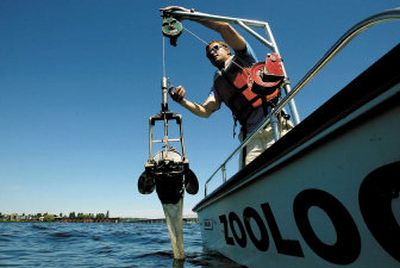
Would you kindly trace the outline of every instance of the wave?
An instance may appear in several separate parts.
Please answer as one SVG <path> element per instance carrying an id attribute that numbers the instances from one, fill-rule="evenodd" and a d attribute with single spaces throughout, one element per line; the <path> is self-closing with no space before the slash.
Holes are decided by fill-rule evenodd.
<path id="1" fill-rule="evenodd" d="M 34 222 L 31 226 L 32 229 L 37 230 L 49 230 L 49 226 L 45 224 L 35 223 Z"/>
<path id="2" fill-rule="evenodd" d="M 183 267 L 187 268 L 200 267 L 235 267 L 216 254 L 204 252 L 201 243 L 199 226 L 185 226 L 185 245 L 186 259 L 182 262 L 174 261 L 171 247 L 166 226 L 161 224 L 112 224 L 108 225 L 92 223 L 83 224 L 77 223 L 39 223 L 21 224 L 7 223 L 1 225 L 0 242 L 0 267 L 10 267 L 15 266 L 26 267 L 27 263 L 29 267 L 44 265 L 44 267 L 77 267 L 81 266 L 101 268 L 110 267 L 169 267 L 178 268 Z"/>

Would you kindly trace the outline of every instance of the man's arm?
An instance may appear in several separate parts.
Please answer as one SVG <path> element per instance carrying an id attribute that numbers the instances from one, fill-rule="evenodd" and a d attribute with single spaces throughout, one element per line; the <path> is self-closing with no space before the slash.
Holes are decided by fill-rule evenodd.
<path id="1" fill-rule="evenodd" d="M 184 98 L 180 103 L 183 106 L 189 110 L 196 115 L 202 117 L 207 118 L 215 111 L 219 108 L 219 106 L 213 96 L 209 96 L 203 104 L 201 105 L 197 103 L 188 100 Z"/>
<path id="2" fill-rule="evenodd" d="M 217 21 L 212 20 L 203 18 L 189 17 L 188 20 L 196 21 L 209 28 L 221 34 L 222 37 L 227 44 L 235 50 L 244 50 L 246 47 L 246 42 L 244 38 L 227 22 Z M 191 10 L 183 7 L 177 6 L 170 6 L 159 9 L 164 12 L 167 11 L 171 11 L 175 10 L 187 12 L 192 12 Z"/>
<path id="3" fill-rule="evenodd" d="M 225 22 L 218 21 L 204 20 L 199 20 L 198 22 L 207 27 L 221 34 L 222 37 L 227 44 L 235 50 L 240 51 L 240 50 L 244 50 L 246 47 L 246 42 L 242 35 L 239 34 L 229 23 Z"/>
<path id="4" fill-rule="evenodd" d="M 198 116 L 206 118 L 210 116 L 213 112 L 219 109 L 220 105 L 219 103 L 213 95 L 211 95 L 205 100 L 203 104 L 199 104 L 195 102 L 190 101 L 185 98 L 186 93 L 185 89 L 181 86 L 177 86 L 179 87 L 176 87 L 176 92 L 172 93 L 177 95 L 178 96 L 172 98 L 178 100 L 179 103 L 194 114 Z"/>

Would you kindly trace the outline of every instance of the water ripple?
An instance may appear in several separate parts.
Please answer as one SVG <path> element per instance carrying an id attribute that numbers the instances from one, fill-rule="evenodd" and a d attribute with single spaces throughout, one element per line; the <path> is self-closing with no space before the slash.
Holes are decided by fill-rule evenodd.
<path id="1" fill-rule="evenodd" d="M 0 267 L 33 267 L 37 266 L 44 267 L 94 267 L 98 268 L 109 267 L 169 267 L 178 268 L 183 267 L 187 268 L 196 267 L 234 267 L 221 256 L 213 253 L 203 252 L 199 225 L 185 225 L 184 230 L 186 258 L 183 262 L 174 261 L 167 230 L 165 224 L 108 224 L 92 223 L 88 224 L 70 223 L 1 223 L 0 228 Z"/>

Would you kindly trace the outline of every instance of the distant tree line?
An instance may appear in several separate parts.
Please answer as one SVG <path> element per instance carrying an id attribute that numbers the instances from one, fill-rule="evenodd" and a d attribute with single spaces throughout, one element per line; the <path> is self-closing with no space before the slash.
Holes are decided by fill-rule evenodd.
<path id="1" fill-rule="evenodd" d="M 70 212 L 68 218 L 73 219 L 77 218 L 90 219 L 104 219 L 109 218 L 109 213 L 108 210 L 106 214 L 102 213 L 92 214 L 94 213 L 87 213 L 89 214 L 81 213 L 81 212 L 76 214 L 75 212 Z"/>
<path id="2" fill-rule="evenodd" d="M 109 210 L 105 213 L 86 213 L 78 212 L 80 213 L 72 212 L 68 214 L 62 214 L 64 213 L 54 214 L 45 213 L 27 214 L 24 213 L 20 214 L 15 213 L 9 214 L 4 214 L 0 212 L 0 221 L 46 221 L 46 222 L 50 221 L 54 221 L 62 219 L 89 219 L 94 220 L 109 219 Z"/>

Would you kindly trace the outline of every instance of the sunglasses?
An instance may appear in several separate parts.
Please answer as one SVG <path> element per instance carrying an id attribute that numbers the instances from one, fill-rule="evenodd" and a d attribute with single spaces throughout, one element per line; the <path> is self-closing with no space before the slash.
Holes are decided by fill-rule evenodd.
<path id="1" fill-rule="evenodd" d="M 208 49 L 206 53 L 208 58 L 209 56 L 210 58 L 211 54 L 212 51 L 217 52 L 220 48 L 224 47 L 222 45 L 216 44 L 215 45 Z"/>

